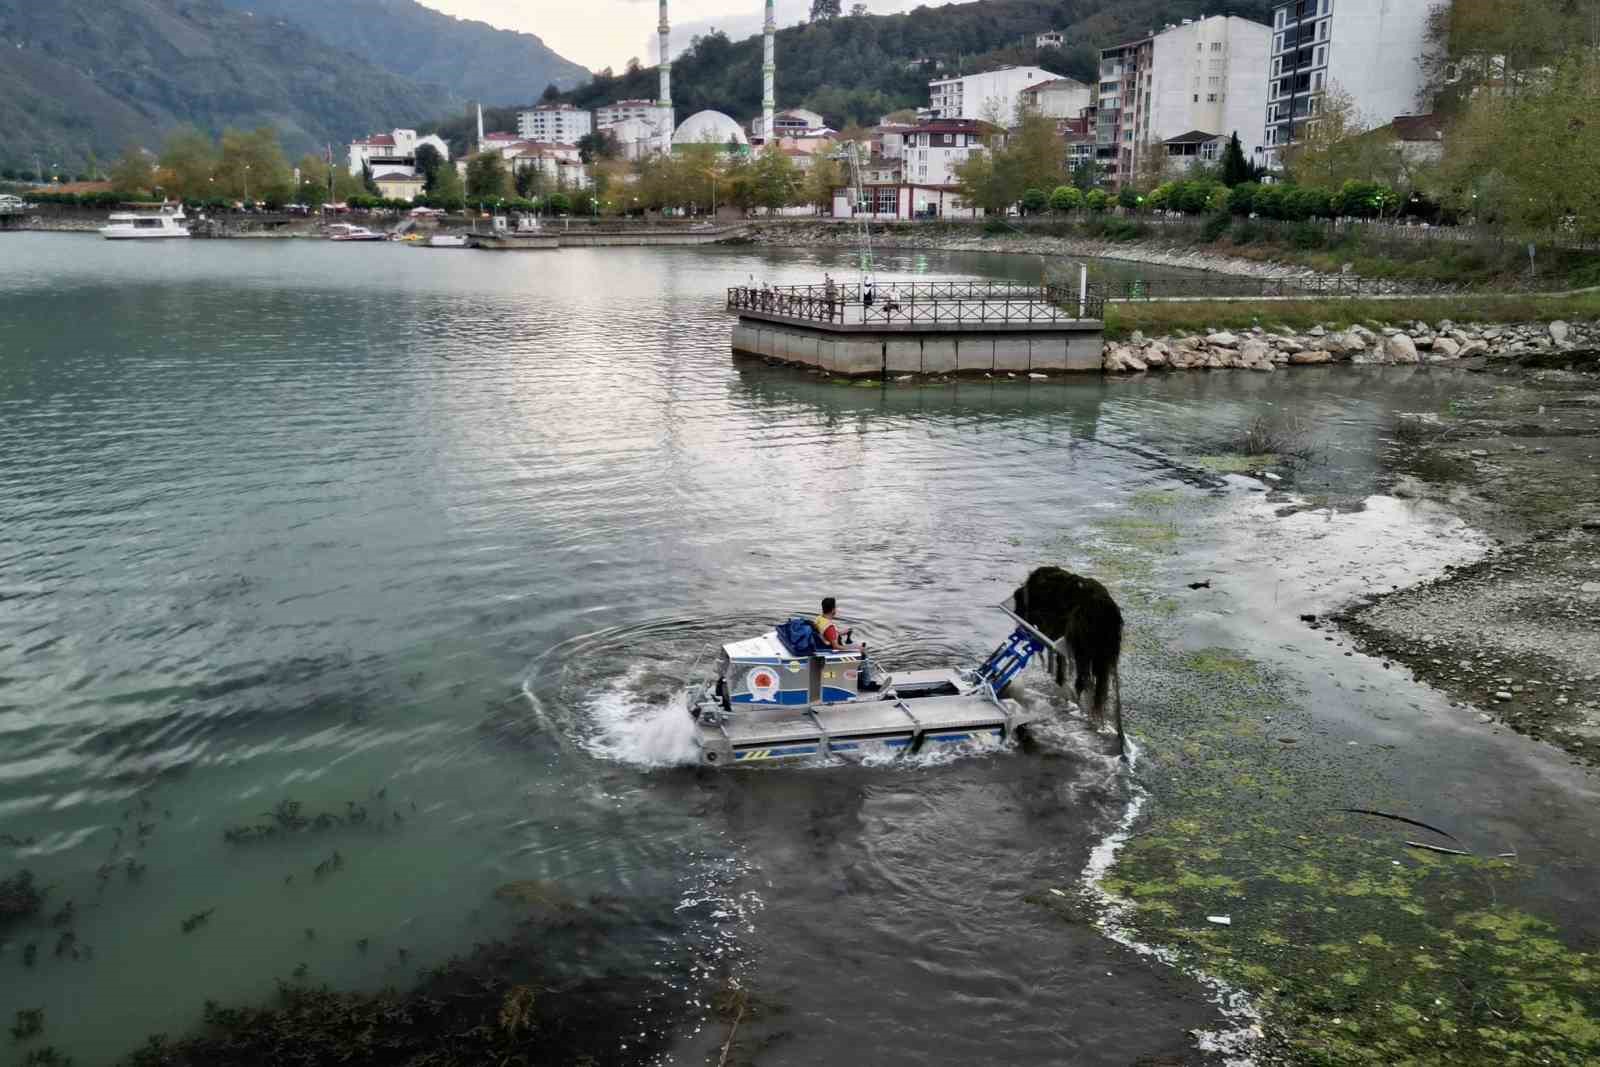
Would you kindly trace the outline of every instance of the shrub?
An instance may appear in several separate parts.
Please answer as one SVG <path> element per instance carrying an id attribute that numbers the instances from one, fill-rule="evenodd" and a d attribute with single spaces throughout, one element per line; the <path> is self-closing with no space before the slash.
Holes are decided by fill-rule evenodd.
<path id="1" fill-rule="evenodd" d="M 1229 203 L 1229 210 L 1232 214 L 1247 217 L 1256 207 L 1256 198 L 1263 187 L 1258 182 L 1250 182 L 1237 185 L 1230 190 Z"/>
<path id="2" fill-rule="evenodd" d="M 1059 186 L 1052 192 L 1050 199 L 1050 208 L 1059 213 L 1069 213 L 1077 210 L 1082 206 L 1083 198 L 1079 190 L 1072 186 Z"/>
<path id="3" fill-rule="evenodd" d="M 1100 189 L 1092 189 L 1085 195 L 1085 205 L 1089 211 L 1096 213 L 1102 213 L 1106 211 L 1109 205 L 1109 198 L 1105 191 Z"/>
<path id="4" fill-rule="evenodd" d="M 1049 196 L 1043 190 L 1036 188 L 1029 188 L 1022 194 L 1021 205 L 1026 214 L 1032 215 L 1044 212 L 1049 204 Z"/>
<path id="5" fill-rule="evenodd" d="M 1117 200 L 1120 207 L 1129 211 L 1138 211 L 1142 199 L 1136 190 L 1130 185 L 1124 185 L 1118 192 Z"/>
<path id="6" fill-rule="evenodd" d="M 1206 203 L 1206 209 L 1209 213 L 1226 215 L 1232 192 L 1225 186 L 1219 185 L 1212 188 Z"/>
<path id="7" fill-rule="evenodd" d="M 1157 187 L 1146 197 L 1146 203 L 1149 208 L 1156 211 L 1165 210 L 1172 206 L 1172 198 L 1175 187 L 1175 183 L 1167 182 Z"/>
<path id="8" fill-rule="evenodd" d="M 1295 248 L 1303 250 L 1314 250 L 1322 248 L 1327 242 L 1327 232 L 1322 224 L 1311 221 L 1302 221 L 1291 229 L 1289 235 L 1289 241 Z"/>
<path id="9" fill-rule="evenodd" d="M 558 192 L 549 195 L 544 202 L 547 209 L 550 213 L 558 215 L 569 214 L 572 210 L 572 201 L 566 194 Z"/>
<path id="10" fill-rule="evenodd" d="M 1254 205 L 1255 213 L 1261 217 L 1271 219 L 1283 219 L 1284 199 L 1284 187 L 1275 185 L 1261 187 L 1254 197 Z"/>
<path id="11" fill-rule="evenodd" d="M 1224 234 L 1228 232 L 1232 223 L 1231 215 L 1220 212 L 1207 217 L 1201 231 L 1201 239 L 1207 243 L 1213 243 L 1221 239 Z"/>

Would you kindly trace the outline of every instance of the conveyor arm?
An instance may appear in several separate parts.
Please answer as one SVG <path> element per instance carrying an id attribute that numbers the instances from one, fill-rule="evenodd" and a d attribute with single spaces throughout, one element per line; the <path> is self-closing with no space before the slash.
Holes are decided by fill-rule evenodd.
<path id="1" fill-rule="evenodd" d="M 990 655 L 978 671 L 978 676 L 996 697 L 1013 678 L 1028 666 L 1034 656 L 1043 651 L 1050 650 L 1061 653 L 1058 643 L 1053 641 L 1018 615 L 1006 608 L 1000 607 L 1016 624 L 1015 629 Z"/>

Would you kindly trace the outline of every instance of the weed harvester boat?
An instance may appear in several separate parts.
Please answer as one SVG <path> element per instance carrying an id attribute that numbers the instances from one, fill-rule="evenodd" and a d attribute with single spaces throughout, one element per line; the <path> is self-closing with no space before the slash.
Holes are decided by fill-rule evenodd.
<path id="1" fill-rule="evenodd" d="M 1005 741 L 1037 716 L 1004 695 L 1008 684 L 1041 652 L 1062 655 L 1062 646 L 1006 607 L 999 608 L 1017 625 L 980 666 L 886 672 L 863 651 L 797 651 L 784 637 L 783 626 L 757 637 L 722 645 L 715 676 L 689 690 L 688 709 L 696 724 L 702 762 L 715 767 L 813 758 L 833 754 L 863 755 L 874 751 L 903 755 L 949 744 Z"/>

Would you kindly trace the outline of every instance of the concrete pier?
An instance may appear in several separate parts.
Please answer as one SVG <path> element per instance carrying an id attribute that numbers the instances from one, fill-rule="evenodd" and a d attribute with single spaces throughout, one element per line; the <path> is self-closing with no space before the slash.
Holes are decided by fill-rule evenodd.
<path id="1" fill-rule="evenodd" d="M 892 377 L 902 375 L 973 375 L 998 372 L 1029 373 L 1099 372 L 1102 367 L 1103 327 L 1098 300 L 1062 287 L 982 283 L 906 283 L 862 286 L 741 287 L 729 290 L 728 307 L 740 319 L 733 329 L 732 348 L 736 353 L 811 367 L 847 377 Z"/>

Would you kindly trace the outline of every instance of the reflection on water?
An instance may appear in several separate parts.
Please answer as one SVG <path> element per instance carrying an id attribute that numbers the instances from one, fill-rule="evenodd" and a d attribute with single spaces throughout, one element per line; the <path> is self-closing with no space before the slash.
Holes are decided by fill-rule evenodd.
<path id="1" fill-rule="evenodd" d="M 789 1031 L 763 1062 L 1117 1062 L 1178 1049 L 1210 1012 L 1097 937 L 1026 909 L 1024 895 L 1071 879 L 1127 805 L 1127 782 L 1069 722 L 1033 752 L 978 755 L 948 764 L 718 776 L 673 766 L 684 742 L 671 702 L 711 647 L 834 596 L 886 662 L 922 665 L 977 658 L 1007 630 L 992 605 L 1042 560 L 1083 564 L 1098 521 L 1146 488 L 1223 483 L 1190 460 L 1217 451 L 1263 409 L 1314 422 L 1322 450 L 1299 490 L 1353 502 L 1377 484 L 1376 442 L 1393 409 L 1435 405 L 1442 375 L 1383 370 L 1381 390 L 1350 370 L 1262 376 L 1192 374 L 1137 382 L 998 380 L 935 386 L 852 386 L 730 358 L 722 290 L 753 277 L 782 285 L 840 266 L 837 252 L 578 250 L 528 258 L 322 243 L 175 242 L 153 249 L 49 235 L 8 235 L 0 272 L 0 826 L 0 877 L 26 866 L 52 887 L 45 914 L 0 928 L 0 1014 L 43 1006 L 48 1039 L 88 1064 L 105 1062 L 147 1033 L 192 1027 L 202 1000 L 255 1001 L 303 962 L 312 980 L 373 989 L 469 946 L 507 921 L 490 892 L 509 880 L 547 879 L 670 917 L 671 933 L 619 947 L 633 968 L 674 980 L 691 1002 L 731 974 L 754 984 Z M 1037 266 L 1021 259 L 891 254 L 883 277 L 1020 277 Z M 323 835 L 287 835 L 243 846 L 223 830 L 260 821 L 286 799 L 342 818 Z M 67 928 L 89 952 L 52 951 Z M 314 873 L 335 847 L 344 863 L 331 877 Z M 356 827 L 347 820 L 356 805 L 385 818 Z M 211 909 L 207 923 L 184 934 L 183 918 Z M 710 1032 L 681 1038 L 689 1059 Z"/>

